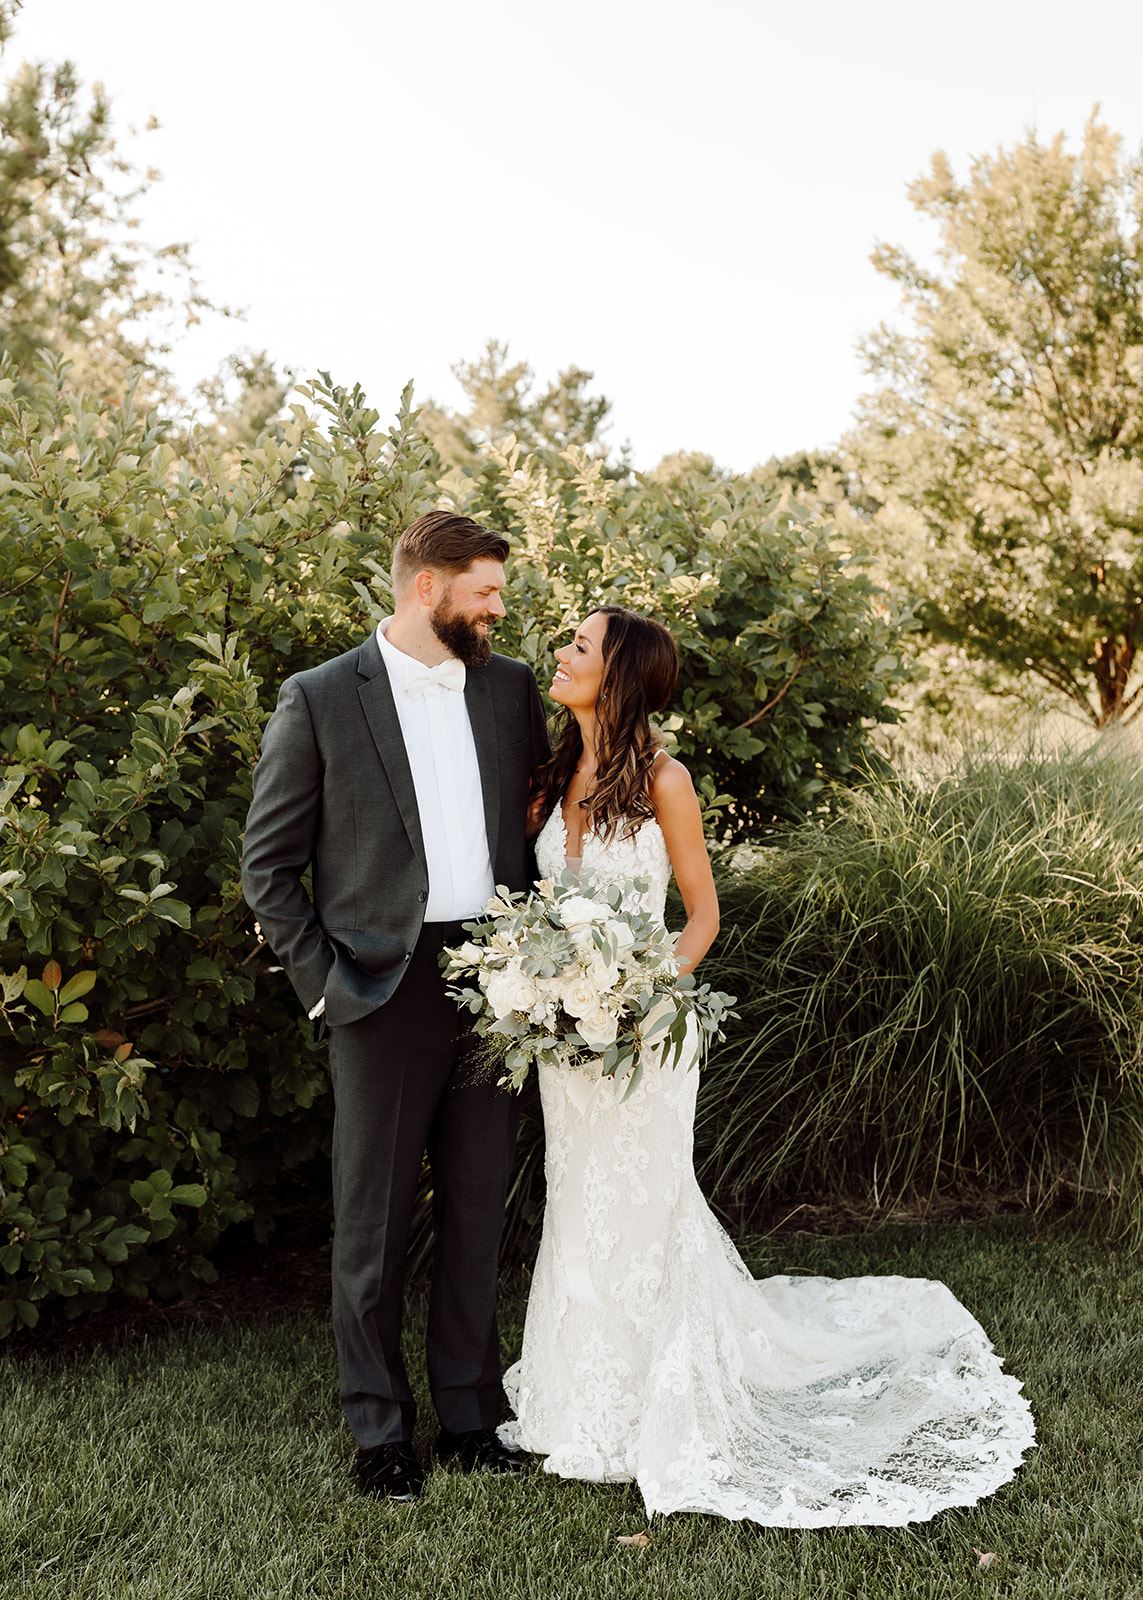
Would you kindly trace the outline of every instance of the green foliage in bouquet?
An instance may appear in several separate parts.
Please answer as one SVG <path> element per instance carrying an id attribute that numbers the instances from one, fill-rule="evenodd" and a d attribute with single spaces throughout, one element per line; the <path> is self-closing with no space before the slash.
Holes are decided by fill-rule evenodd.
<path id="1" fill-rule="evenodd" d="M 634 1092 L 651 1051 L 663 1066 L 678 1065 L 692 1017 L 699 1033 L 696 1064 L 712 1039 L 719 1038 L 734 997 L 697 985 L 692 973 L 679 977 L 673 936 L 651 913 L 623 907 L 623 887 L 564 871 L 559 880 L 543 879 L 531 894 L 512 893 L 501 886 L 486 908 L 488 918 L 463 925 L 471 937 L 462 945 L 442 952 L 442 969 L 451 981 L 450 996 L 475 1015 L 474 1032 L 504 1064 L 502 1083 L 520 1091 L 531 1069 L 543 1060 L 564 1070 L 627 1080 L 623 1098 Z M 647 892 L 647 879 L 635 878 L 630 885 L 636 894 Z M 458 980 L 473 975 L 476 987 Z"/>

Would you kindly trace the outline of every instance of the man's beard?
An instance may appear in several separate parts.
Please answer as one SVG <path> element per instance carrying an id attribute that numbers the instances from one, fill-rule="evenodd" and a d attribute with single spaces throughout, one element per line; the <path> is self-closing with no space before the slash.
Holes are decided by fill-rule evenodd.
<path id="1" fill-rule="evenodd" d="M 430 615 L 430 624 L 437 638 L 468 668 L 477 668 L 486 665 L 492 654 L 491 642 L 487 633 L 482 633 L 473 621 L 448 608 L 448 601 L 444 600 Z"/>

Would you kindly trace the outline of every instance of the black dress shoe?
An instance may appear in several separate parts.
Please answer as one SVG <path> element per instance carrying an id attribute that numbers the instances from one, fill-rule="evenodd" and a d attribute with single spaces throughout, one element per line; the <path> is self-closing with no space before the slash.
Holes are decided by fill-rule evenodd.
<path id="1" fill-rule="evenodd" d="M 493 1429 L 480 1429 L 456 1433 L 442 1430 L 438 1436 L 435 1455 L 440 1462 L 454 1464 L 464 1471 L 488 1471 L 504 1473 L 520 1473 L 528 1470 L 532 1460 L 522 1452 L 504 1444 Z"/>
<path id="2" fill-rule="evenodd" d="M 424 1473 L 408 1441 L 397 1441 L 358 1451 L 354 1469 L 355 1480 L 363 1493 L 379 1498 L 410 1503 L 420 1497 L 424 1482 Z"/>

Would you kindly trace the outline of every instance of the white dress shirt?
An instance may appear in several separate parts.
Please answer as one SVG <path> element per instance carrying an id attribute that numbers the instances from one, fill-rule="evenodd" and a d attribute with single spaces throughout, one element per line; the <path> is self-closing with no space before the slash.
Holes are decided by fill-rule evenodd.
<path id="1" fill-rule="evenodd" d="M 428 668 L 390 643 L 385 634 L 392 617 L 386 617 L 377 625 L 376 636 L 389 679 L 412 775 L 427 862 L 429 884 L 424 921 L 431 922 L 465 920 L 480 913 L 496 887 L 487 838 L 482 787 L 474 739 L 463 692 L 465 666 L 452 657 L 437 668 Z M 312 1019 L 324 1013 L 324 997 L 308 1014 Z"/>
<path id="2" fill-rule="evenodd" d="M 486 832 L 483 792 L 474 739 L 463 692 L 464 668 L 454 659 L 443 665 L 460 686 L 451 688 L 431 679 L 442 669 L 430 669 L 398 649 L 385 636 L 391 617 L 378 623 L 377 639 L 389 677 L 413 780 L 426 856 L 429 878 L 425 922 L 457 921 L 478 915 L 496 888 Z M 407 689 L 411 679 L 419 692 L 411 696 Z"/>

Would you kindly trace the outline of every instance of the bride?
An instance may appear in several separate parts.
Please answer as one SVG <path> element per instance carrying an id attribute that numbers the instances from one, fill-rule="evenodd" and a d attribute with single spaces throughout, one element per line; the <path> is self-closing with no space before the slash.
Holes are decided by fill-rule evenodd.
<path id="1" fill-rule="evenodd" d="M 545 1124 L 547 1201 L 519 1359 L 503 1379 L 515 1417 L 499 1430 L 504 1443 L 545 1456 L 544 1470 L 570 1479 L 638 1483 L 648 1512 L 695 1511 L 787 1527 L 906 1524 L 979 1500 L 1010 1479 L 1035 1438 L 1030 1409 L 978 1323 L 942 1283 L 896 1276 L 844 1279 L 780 1276 L 754 1280 L 703 1198 L 692 1169 L 693 1123 L 698 1084 L 695 1038 L 676 1067 L 647 1067 L 634 1092 L 540 1065 L 539 1082 Z M 648 718 L 666 708 L 675 690 L 679 657 L 667 628 L 625 608 L 608 605 L 595 610 L 560 651 L 550 694 L 566 711 L 553 755 L 537 775 L 533 816 L 539 874 L 557 878 L 566 867 L 624 887 L 625 904 L 662 915 L 673 869 L 688 917 L 675 949 L 685 974 L 703 958 L 718 930 L 718 905 L 694 789 L 686 769 L 657 746 Z"/>

